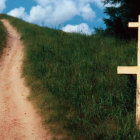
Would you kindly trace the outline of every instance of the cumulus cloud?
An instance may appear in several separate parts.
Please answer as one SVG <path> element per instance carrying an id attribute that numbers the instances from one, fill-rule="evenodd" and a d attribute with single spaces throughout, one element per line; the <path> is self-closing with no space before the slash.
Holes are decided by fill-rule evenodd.
<path id="1" fill-rule="evenodd" d="M 90 4 L 86 4 L 88 5 L 85 5 L 82 7 L 81 8 L 80 12 L 81 10 L 81 16 L 86 20 L 91 19 L 97 16 L 96 15 L 95 13 L 90 6 Z"/>
<path id="2" fill-rule="evenodd" d="M 5 6 L 6 0 L 0 0 L 0 13 L 6 8 L 6 4 Z"/>
<path id="3" fill-rule="evenodd" d="M 41 3 L 38 3 L 41 5 L 33 6 L 31 10 L 28 18 L 30 22 L 39 22 L 39 24 L 46 25 L 57 25 L 62 23 L 73 18 L 74 16 L 78 14 L 77 8 L 76 7 L 74 3 L 72 2 L 74 1 L 69 0 L 65 1 L 67 0 L 61 0 L 60 4 L 58 1 L 60 0 L 57 1 L 57 2 L 52 0 L 51 2 L 43 0 L 41 0 Z M 45 2 L 43 6 L 43 1 L 47 2 L 46 3 Z"/>
<path id="4" fill-rule="evenodd" d="M 103 0 L 33 0 L 36 1 L 37 5 L 32 7 L 30 10 L 29 14 L 27 14 L 24 7 L 22 7 L 16 8 L 12 10 L 7 14 L 20 18 L 29 22 L 38 24 L 42 26 L 57 26 L 60 24 L 62 24 L 67 21 L 72 19 L 72 18 L 76 16 L 80 16 L 85 20 L 93 20 L 96 16 L 96 14 L 91 6 L 93 3 L 97 5 L 101 9 L 105 7 L 102 1 Z M 0 10 L 2 10 L 5 6 L 5 1 L 7 0 L 0 0 Z M 112 6 L 110 4 L 106 6 Z"/>
<path id="5" fill-rule="evenodd" d="M 69 24 L 62 28 L 63 31 L 66 32 L 80 33 L 88 35 L 91 35 L 92 33 L 92 31 L 86 23 L 82 23 L 78 25 L 71 25 Z"/>
<path id="6" fill-rule="evenodd" d="M 40 25 L 52 25 L 56 26 L 65 22 L 66 21 L 70 20 L 75 16 L 81 16 L 84 20 L 88 20 L 92 19 L 96 17 L 96 15 L 92 8 L 91 7 L 90 2 L 92 2 L 92 0 L 35 0 L 37 3 L 37 5 L 32 7 L 29 14 L 26 13 L 24 8 L 22 7 L 17 8 L 10 11 L 8 14 L 14 16 L 18 17 L 30 22 L 39 24 Z"/>
<path id="7" fill-rule="evenodd" d="M 25 11 L 25 8 L 21 7 L 17 8 L 16 8 L 10 11 L 8 14 L 12 16 L 24 19 L 28 18 L 27 17 L 27 15 Z"/>

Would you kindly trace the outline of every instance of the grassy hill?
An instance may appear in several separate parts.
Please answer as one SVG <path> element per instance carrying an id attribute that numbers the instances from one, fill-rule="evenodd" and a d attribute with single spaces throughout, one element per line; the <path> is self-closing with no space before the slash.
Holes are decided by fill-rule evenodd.
<path id="1" fill-rule="evenodd" d="M 40 27 L 6 15 L 1 15 L 0 18 L 8 18 L 12 25 L 16 27 L 21 34 L 25 45 L 24 51 L 25 51 L 23 70 L 23 74 L 26 78 L 27 84 L 30 88 L 32 93 L 30 98 L 40 110 L 41 116 L 42 114 L 44 124 L 51 127 L 53 133 L 59 134 L 67 133 L 68 136 L 72 136 L 72 139 L 83 140 L 97 140 L 124 139 L 129 140 L 136 139 L 140 139 L 140 134 L 136 129 L 135 125 L 136 87 L 136 77 L 131 75 L 117 75 L 117 66 L 121 65 L 128 66 L 136 65 L 136 50 L 137 46 L 135 41 L 124 41 L 111 37 L 100 34 L 89 36 L 71 33 L 65 33 L 61 31 L 44 27 Z"/>

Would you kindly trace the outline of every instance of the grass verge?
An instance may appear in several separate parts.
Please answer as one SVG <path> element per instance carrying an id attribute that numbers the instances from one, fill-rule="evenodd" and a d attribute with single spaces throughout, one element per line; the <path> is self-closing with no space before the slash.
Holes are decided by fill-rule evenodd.
<path id="1" fill-rule="evenodd" d="M 118 75 L 116 70 L 119 65 L 129 66 L 136 65 L 136 42 L 134 41 L 127 42 L 100 34 L 89 36 L 77 34 L 68 34 L 58 30 L 50 29 L 46 27 L 40 27 L 36 25 L 30 24 L 15 18 L 4 15 L 0 18 L 8 18 L 10 21 L 18 30 L 22 35 L 22 39 L 25 45 L 25 55 L 23 69 L 23 73 L 32 92 L 30 99 L 34 101 L 39 108 L 45 124 L 49 124 L 55 134 L 64 134 L 64 129 L 73 139 L 82 140 L 96 140 L 125 139 L 129 140 L 136 139 L 140 139 L 140 133 L 136 130 L 135 121 L 136 90 L 136 77 L 129 75 Z"/>
<path id="2" fill-rule="evenodd" d="M 3 49 L 6 45 L 6 31 L 1 21 L 0 22 L 0 57 L 2 54 Z"/>

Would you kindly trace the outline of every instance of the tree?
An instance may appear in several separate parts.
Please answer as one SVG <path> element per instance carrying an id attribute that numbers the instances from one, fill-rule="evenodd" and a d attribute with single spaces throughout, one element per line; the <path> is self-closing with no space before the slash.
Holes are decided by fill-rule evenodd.
<path id="1" fill-rule="evenodd" d="M 130 30 L 128 27 L 128 22 L 136 22 L 138 19 L 138 15 L 140 14 L 140 10 L 139 1 L 137 0 L 104 0 L 104 3 L 107 4 L 118 4 L 119 6 L 106 7 L 105 12 L 109 17 L 109 18 L 104 19 L 104 21 L 107 27 L 106 31 L 117 36 L 128 38 L 136 37 L 137 30 Z"/>

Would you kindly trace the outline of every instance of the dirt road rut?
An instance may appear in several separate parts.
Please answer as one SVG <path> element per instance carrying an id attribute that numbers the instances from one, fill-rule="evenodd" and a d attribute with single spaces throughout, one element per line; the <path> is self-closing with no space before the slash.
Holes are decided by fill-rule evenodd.
<path id="1" fill-rule="evenodd" d="M 21 69 L 23 57 L 23 45 L 20 39 L 20 35 L 19 34 L 13 26 L 6 20 L 2 20 L 3 23 L 6 28 L 8 33 L 7 40 L 7 46 L 4 50 L 4 52 L 0 60 L 0 140 L 49 140 L 50 138 L 46 133 L 42 126 L 40 117 L 38 115 L 32 105 L 28 100 L 27 102 L 27 97 L 29 93 L 29 89 L 25 86 L 24 80 L 25 79 L 21 77 Z"/>

